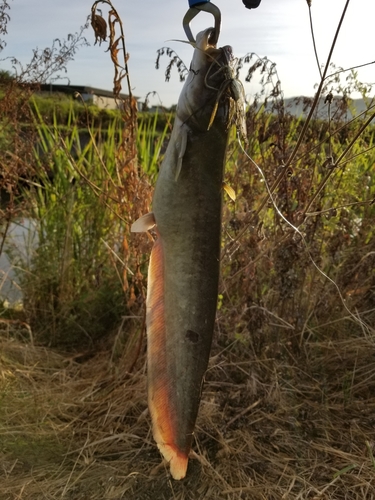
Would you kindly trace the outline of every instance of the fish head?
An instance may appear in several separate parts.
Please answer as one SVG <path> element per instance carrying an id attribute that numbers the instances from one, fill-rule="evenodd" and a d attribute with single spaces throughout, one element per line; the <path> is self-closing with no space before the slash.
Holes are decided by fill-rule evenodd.
<path id="1" fill-rule="evenodd" d="M 197 34 L 193 56 L 188 75 L 178 101 L 177 110 L 177 117 L 184 123 L 194 130 L 206 131 L 215 108 L 215 117 L 224 121 L 228 121 L 231 93 L 227 90 L 234 79 L 232 47 L 228 46 L 217 48 L 214 42 L 214 28 L 209 28 Z"/>

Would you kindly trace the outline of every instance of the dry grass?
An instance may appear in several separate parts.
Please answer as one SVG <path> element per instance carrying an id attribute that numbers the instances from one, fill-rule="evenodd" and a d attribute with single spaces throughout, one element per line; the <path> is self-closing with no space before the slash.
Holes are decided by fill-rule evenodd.
<path id="1" fill-rule="evenodd" d="M 0 345 L 0 373 L 1 499 L 136 499 L 266 499 L 375 499 L 375 398 L 375 331 L 364 333 L 348 318 L 314 329 L 295 339 L 286 328 L 273 341 L 266 331 L 261 347 L 250 342 L 229 340 L 223 331 L 217 335 L 203 396 L 196 432 L 196 441 L 186 480 L 180 482 L 172 481 L 152 439 L 147 405 L 144 357 L 139 358 L 134 374 L 125 373 L 122 360 L 111 362 L 111 352 L 104 350 L 88 360 L 61 355 L 45 348 L 37 347 L 22 339 L 22 329 L 2 330 Z"/>

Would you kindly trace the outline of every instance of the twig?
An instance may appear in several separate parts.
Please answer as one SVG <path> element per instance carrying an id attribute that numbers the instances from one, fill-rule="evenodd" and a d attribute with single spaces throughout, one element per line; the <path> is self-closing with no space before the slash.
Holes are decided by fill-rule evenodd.
<path id="1" fill-rule="evenodd" d="M 315 39 L 313 24 L 311 8 L 311 1 L 308 1 L 309 18 L 310 24 L 310 28 L 312 39 L 314 51 L 315 56 L 320 76 L 321 80 L 322 78 L 322 73 L 319 61 Z"/>

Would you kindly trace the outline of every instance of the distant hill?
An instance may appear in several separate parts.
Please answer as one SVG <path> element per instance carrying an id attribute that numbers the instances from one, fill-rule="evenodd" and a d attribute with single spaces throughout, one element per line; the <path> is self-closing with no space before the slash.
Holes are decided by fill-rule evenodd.
<path id="1" fill-rule="evenodd" d="M 309 113 L 313 99 L 301 96 L 301 97 L 286 98 L 284 101 L 286 107 L 291 114 L 298 117 Z M 347 111 L 349 119 L 359 114 L 367 109 L 371 101 L 375 101 L 375 97 L 366 101 L 363 99 L 347 99 Z M 328 104 L 324 102 L 325 97 L 321 97 L 319 101 L 316 112 L 316 116 L 323 119 L 328 117 Z M 345 105 L 342 97 L 336 96 L 333 99 L 331 109 L 331 116 Z"/>

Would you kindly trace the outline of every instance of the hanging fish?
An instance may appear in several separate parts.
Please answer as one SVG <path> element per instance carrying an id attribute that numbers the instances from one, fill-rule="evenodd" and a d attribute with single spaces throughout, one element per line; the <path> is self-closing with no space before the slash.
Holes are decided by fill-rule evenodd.
<path id="1" fill-rule="evenodd" d="M 157 238 L 152 249 L 148 274 L 147 321 L 148 402 L 152 420 L 154 438 L 162 454 L 169 463 L 172 477 L 179 480 L 185 477 L 201 395 L 203 379 L 208 363 L 213 334 L 217 303 L 219 275 L 223 176 L 229 130 L 233 115 L 243 104 L 232 70 L 233 59 L 231 47 L 216 48 L 213 38 L 214 29 L 210 28 L 198 34 L 189 73 L 179 98 L 173 130 L 157 181 L 153 199 L 153 212 L 138 219 L 132 226 L 132 232 L 146 231 L 155 226 Z"/>

